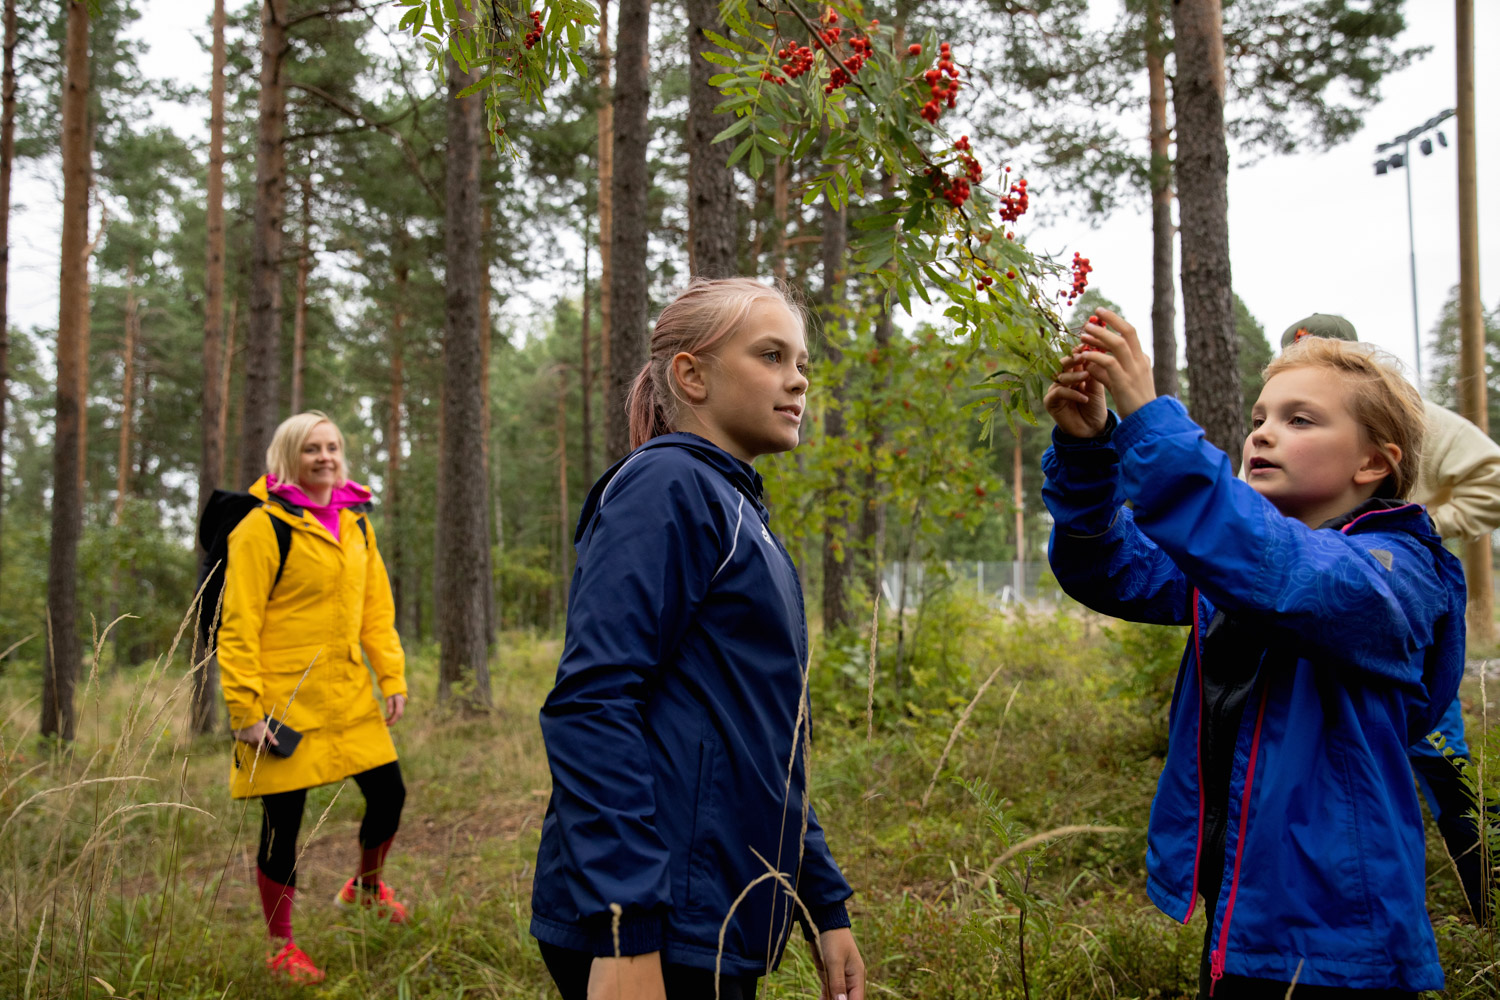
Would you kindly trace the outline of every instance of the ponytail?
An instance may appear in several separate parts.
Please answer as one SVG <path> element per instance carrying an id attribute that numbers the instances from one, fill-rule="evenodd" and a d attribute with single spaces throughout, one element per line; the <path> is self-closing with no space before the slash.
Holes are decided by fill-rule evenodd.
<path id="1" fill-rule="evenodd" d="M 673 432 L 669 416 L 658 397 L 657 387 L 653 372 L 656 362 L 654 358 L 644 365 L 633 382 L 627 398 L 627 410 L 631 450 L 635 449 L 653 437 Z"/>

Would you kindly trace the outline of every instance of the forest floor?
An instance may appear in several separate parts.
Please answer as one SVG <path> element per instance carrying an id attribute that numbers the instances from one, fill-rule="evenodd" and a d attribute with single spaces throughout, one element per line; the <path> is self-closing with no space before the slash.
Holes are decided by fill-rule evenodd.
<path id="1" fill-rule="evenodd" d="M 1183 927 L 1157 912 L 1144 895 L 1145 824 L 1165 745 L 1165 702 L 1182 633 L 1126 626 L 1072 612 L 1014 617 L 940 607 L 908 637 L 900 691 L 883 679 L 877 689 L 874 737 L 866 740 L 867 635 L 823 643 L 814 671 L 813 803 L 855 891 L 851 909 L 875 998 L 1106 998 L 1194 996 L 1203 917 Z M 259 805 L 228 800 L 224 742 L 183 736 L 182 651 L 174 667 L 118 670 L 81 689 L 78 740 L 69 754 L 39 743 L 34 734 L 36 671 L 22 662 L 0 677 L 0 993 L 15 997 L 256 998 L 288 995 L 262 969 L 265 935 L 253 876 Z M 535 716 L 554 674 L 559 641 L 507 633 L 495 655 L 493 713 L 465 717 L 434 706 L 435 661 L 429 650 L 411 657 L 413 700 L 396 736 L 408 792 L 403 823 L 386 867 L 387 880 L 414 911 L 410 925 L 397 928 L 333 904 L 333 895 L 353 871 L 361 797 L 352 782 L 309 794 L 294 925 L 298 942 L 328 973 L 326 983 L 289 992 L 312 997 L 555 997 L 528 928 L 530 882 L 550 780 Z M 1435 831 L 1429 830 L 1430 908 L 1449 978 L 1448 998 L 1500 996 L 1496 938 L 1473 927 Z M 799 939 L 761 991 L 768 998 L 817 997 L 814 965 Z M 1067 826 L 1124 828 L 1052 838 L 985 874 L 1009 843 Z M 1480 726 L 1477 670 L 1463 691 L 1473 734 Z M 893 672 L 893 636 L 882 635 L 881 677 Z M 974 693 L 997 666 L 993 682 L 965 717 Z M 959 732 L 936 780 L 932 776 L 961 718 Z"/>

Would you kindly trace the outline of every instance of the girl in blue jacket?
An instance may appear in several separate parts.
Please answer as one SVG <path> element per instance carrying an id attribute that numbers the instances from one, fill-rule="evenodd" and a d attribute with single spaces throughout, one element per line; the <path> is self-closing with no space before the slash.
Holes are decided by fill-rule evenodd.
<path id="1" fill-rule="evenodd" d="M 1463 665 L 1465 590 L 1459 561 L 1443 549 L 1423 508 L 1402 500 L 1415 477 L 1423 429 L 1422 402 L 1413 388 L 1364 345 L 1311 338 L 1290 348 L 1269 366 L 1243 450 L 1249 483 L 1236 480 L 1227 455 L 1211 445 L 1175 399 L 1154 396 L 1151 367 L 1130 325 L 1101 308 L 1045 399 L 1058 427 L 1044 461 L 1044 498 L 1056 522 L 1048 556 L 1061 585 L 1080 602 L 1114 617 L 1192 626 L 1172 702 L 1168 754 L 1152 806 L 1148 836 L 1148 893 L 1162 911 L 1186 923 L 1202 896 L 1208 925 L 1200 976 L 1200 994 L 1222 1000 L 1282 997 L 1295 980 L 1297 997 L 1409 997 L 1444 985 L 1433 932 L 1425 907 L 1423 825 L 1405 749 L 1430 731 L 1456 692 Z M 1119 418 L 1105 408 L 1105 389 L 1113 394 Z"/>
<path id="2" fill-rule="evenodd" d="M 807 630 L 797 569 L 770 529 L 755 458 L 796 448 L 808 382 L 803 315 L 780 291 L 749 279 L 697 280 L 662 312 L 653 331 L 650 358 L 631 389 L 629 408 L 633 452 L 598 480 L 584 505 L 575 537 L 578 560 L 569 595 L 565 645 L 556 681 L 540 715 L 554 785 L 541 833 L 530 928 L 564 1000 L 699 998 L 718 996 L 754 998 L 759 977 L 777 965 L 794 921 L 821 944 L 814 949 L 828 1000 L 864 1000 L 864 970 L 844 904 L 852 892 L 832 857 L 815 813 L 807 804 L 805 778 Z"/>

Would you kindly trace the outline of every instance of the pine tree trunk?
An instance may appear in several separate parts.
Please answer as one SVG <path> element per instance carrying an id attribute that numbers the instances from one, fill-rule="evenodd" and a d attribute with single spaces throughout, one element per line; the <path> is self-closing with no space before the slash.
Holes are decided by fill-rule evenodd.
<path id="1" fill-rule="evenodd" d="M 1179 390 L 1175 328 L 1175 290 L 1173 264 L 1175 234 L 1172 222 L 1172 171 L 1170 153 L 1171 130 L 1167 120 L 1165 57 L 1168 46 L 1163 34 L 1161 6 L 1167 0 L 1147 0 L 1146 14 L 1147 28 L 1145 51 L 1149 82 L 1150 146 L 1150 181 L 1152 204 L 1153 267 L 1152 308 L 1153 350 L 1153 377 L 1157 395 L 1178 396 Z"/>
<path id="2" fill-rule="evenodd" d="M 404 257 L 407 236 L 403 230 L 393 244 L 395 286 L 390 337 L 390 373 L 389 410 L 386 439 L 388 457 L 384 502 L 386 513 L 386 536 L 385 547 L 390 556 L 390 576 L 398 626 L 406 621 L 406 605 L 403 601 L 406 573 L 402 517 L 402 481 L 401 477 L 404 392 L 404 332 L 408 270 Z"/>
<path id="3" fill-rule="evenodd" d="M 589 270 L 589 236 L 587 222 L 585 226 L 580 345 L 581 450 L 581 468 L 585 485 L 593 483 L 592 458 L 593 442 L 591 397 L 592 393 L 593 371 L 591 365 L 591 312 Z"/>
<path id="4" fill-rule="evenodd" d="M 611 393 L 613 385 L 611 373 L 612 286 L 614 106 L 611 79 L 611 55 L 609 35 L 609 0 L 599 0 L 599 83 L 597 196 L 599 221 L 599 251 L 601 263 L 600 295 L 600 354 L 599 367 L 602 396 L 600 431 L 606 448 L 605 465 L 611 464 L 610 445 L 611 426 L 622 419 L 623 400 L 616 400 Z"/>
<path id="5" fill-rule="evenodd" d="M 279 420 L 280 371 L 282 226 L 285 207 L 285 85 L 282 71 L 286 45 L 286 0 L 263 0 L 261 15 L 261 59 L 255 193 L 248 330 L 246 340 L 245 383 L 241 417 L 242 429 L 237 487 L 245 488 L 264 472 L 264 455 Z"/>
<path id="6" fill-rule="evenodd" d="M 777 158 L 774 170 L 773 211 L 776 230 L 775 252 L 772 263 L 773 273 L 778 280 L 785 281 L 787 277 L 788 234 L 787 230 L 789 218 L 789 182 L 790 170 L 787 158 Z"/>
<path id="7" fill-rule="evenodd" d="M 127 279 L 124 312 L 124 342 L 122 350 L 123 371 L 121 393 L 121 419 L 119 431 L 116 476 L 116 492 L 111 521 L 117 526 L 121 523 L 132 469 L 132 437 L 135 401 L 135 360 L 138 343 L 139 306 L 135 288 L 135 263 L 132 259 L 127 267 Z"/>
<path id="8" fill-rule="evenodd" d="M 712 143 L 715 136 L 735 120 L 730 116 L 713 114 L 723 95 L 708 80 L 723 70 L 703 58 L 703 53 L 721 51 L 704 35 L 705 30 L 724 35 L 725 28 L 719 16 L 718 0 L 687 0 L 690 82 L 687 130 L 689 157 L 688 194 L 690 274 L 712 278 L 732 277 L 738 273 L 736 255 L 738 228 L 734 179 L 728 163 L 732 142 Z"/>
<path id="9" fill-rule="evenodd" d="M 212 71 L 210 91 L 210 134 L 206 213 L 206 262 L 203 367 L 201 441 L 197 509 L 200 518 L 209 496 L 223 480 L 227 389 L 224 382 L 229 365 L 224 346 L 225 231 L 223 201 L 225 70 L 225 0 L 215 0 L 212 24 Z M 218 667 L 216 655 L 208 650 L 195 650 L 191 679 L 191 731 L 200 735 L 213 731 L 217 723 Z M 217 609 L 200 607 L 199 614 L 212 617 Z M 200 546 L 196 552 L 200 560 L 207 555 Z"/>
<path id="10" fill-rule="evenodd" d="M 842 205 L 836 210 L 826 196 L 823 205 L 823 235 L 821 247 L 823 286 L 820 298 L 825 335 L 824 350 L 827 363 L 833 367 L 842 361 L 841 342 L 845 326 L 843 313 L 847 213 Z M 853 623 L 846 596 L 852 567 L 852 553 L 847 551 L 849 524 L 841 503 L 825 502 L 826 517 L 822 551 L 822 622 L 826 634 Z M 824 447 L 836 447 L 845 433 L 843 408 L 847 395 L 841 383 L 835 382 L 830 388 L 828 401 L 823 411 Z M 847 492 L 847 474 L 841 466 L 835 472 L 830 494 L 840 497 Z"/>
<path id="11" fill-rule="evenodd" d="M 1182 280 L 1191 414 L 1211 443 L 1228 453 L 1233 468 L 1239 468 L 1243 412 L 1238 361 L 1238 343 L 1234 327 L 1227 215 L 1228 154 L 1224 123 L 1224 55 L 1220 0 L 1174 0 L 1175 49 L 1177 70 L 1174 99 L 1177 139 L 1176 170 L 1182 234 Z"/>
<path id="12" fill-rule="evenodd" d="M 238 296 L 231 297 L 225 328 L 225 344 L 221 369 L 220 396 L 222 403 L 219 412 L 219 438 L 225 450 L 224 467 L 228 466 L 227 457 L 228 443 L 232 440 L 238 441 L 240 437 L 238 430 L 232 438 L 228 433 L 228 419 L 231 402 L 230 394 L 236 346 L 239 304 Z"/>
<path id="13" fill-rule="evenodd" d="M 0 77 L 0 468 L 3 464 L 9 388 L 8 351 L 9 345 L 8 326 L 9 225 L 11 204 L 11 181 L 14 159 L 14 131 L 16 104 L 15 50 L 18 38 L 16 0 L 4 0 L 3 29 L 3 73 Z M 3 573 L 0 573 L 0 592 L 4 592 Z M 3 489 L 0 489 L 0 510 L 3 510 Z"/>
<path id="14" fill-rule="evenodd" d="M 47 643 L 40 730 L 43 735 L 74 739 L 74 690 L 82 656 L 77 625 L 76 589 L 77 551 L 82 525 L 79 444 L 84 404 L 79 395 L 80 373 L 85 366 L 80 334 L 90 303 L 86 259 L 89 171 L 88 167 L 89 23 L 84 0 L 70 0 L 67 5 L 66 77 L 62 105 L 63 208 L 60 262 L 60 300 L 57 351 L 57 403 L 53 453 L 53 487 L 46 626 Z"/>
<path id="15" fill-rule="evenodd" d="M 567 439 L 567 369 L 565 365 L 558 365 L 558 391 L 556 421 L 556 431 L 558 454 L 559 507 L 558 558 L 559 599 L 555 606 L 560 617 L 567 604 L 571 572 L 569 555 L 573 536 L 570 514 L 568 483 Z"/>
<path id="16" fill-rule="evenodd" d="M 491 357 L 493 329 L 490 311 L 491 291 L 490 269 L 486 249 L 492 223 L 491 204 L 487 201 L 483 205 L 479 243 L 480 263 L 479 302 L 477 311 L 480 339 L 482 382 L 481 406 L 482 410 L 481 430 L 482 478 L 487 485 L 489 481 L 491 426 Z M 484 565 L 483 570 L 486 644 L 492 648 L 497 642 L 497 619 L 491 546 L 487 544 L 483 548 Z M 485 517 L 489 519 L 489 510 L 486 502 Z M 493 537 L 493 524 L 488 537 Z"/>
<path id="17" fill-rule="evenodd" d="M 612 464 L 630 451 L 630 433 L 624 410 L 627 391 L 648 357 L 649 279 L 647 268 L 647 200 L 650 184 L 647 161 L 649 88 L 648 57 L 650 0 L 620 0 L 616 51 L 618 60 L 614 107 L 613 182 L 609 336 L 611 352 L 606 404 L 612 415 L 606 430 L 607 461 Z"/>
<path id="18" fill-rule="evenodd" d="M 290 413 L 295 414 L 303 412 L 305 408 L 306 326 L 308 306 L 307 289 L 312 264 L 310 203 L 312 195 L 311 166 L 309 162 L 309 173 L 298 180 L 301 196 L 301 231 L 296 270 L 296 297 L 294 306 L 293 361 L 291 388 Z"/>
<path id="19" fill-rule="evenodd" d="M 446 180 L 446 309 L 440 477 L 442 515 L 437 527 L 440 588 L 436 610 L 440 655 L 439 700 L 450 700 L 456 684 L 471 681 L 470 706 L 487 708 L 491 703 L 487 653 L 484 573 L 489 536 L 482 442 L 484 375 L 482 368 L 479 304 L 482 264 L 480 241 L 479 167 L 481 95 L 457 96 L 476 79 L 450 59 L 448 73 Z"/>

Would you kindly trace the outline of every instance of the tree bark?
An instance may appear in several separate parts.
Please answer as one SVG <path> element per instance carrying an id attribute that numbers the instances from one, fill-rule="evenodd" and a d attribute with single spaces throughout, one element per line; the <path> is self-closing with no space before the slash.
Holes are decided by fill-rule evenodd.
<path id="1" fill-rule="evenodd" d="M 603 392 L 601 415 L 601 436 L 605 442 L 607 466 L 614 460 L 609 456 L 611 425 L 621 420 L 619 409 L 623 404 L 612 397 L 611 358 L 612 303 L 613 178 L 614 110 L 611 80 L 611 53 L 609 39 L 609 0 L 599 0 L 599 84 L 597 193 L 599 224 L 599 250 L 601 262 L 600 294 L 600 381 Z"/>
<path id="2" fill-rule="evenodd" d="M 227 399 L 220 379 L 228 366 L 224 354 L 224 329 L 225 247 L 224 198 L 225 64 L 225 0 L 215 0 L 212 27 L 212 72 L 210 92 L 210 134 L 206 213 L 207 232 L 204 335 L 203 348 L 202 432 L 198 491 L 198 512 L 200 516 L 209 496 L 223 479 L 224 435 L 223 414 Z M 196 685 L 194 703 L 198 704 Z"/>
<path id="3" fill-rule="evenodd" d="M 612 464 L 630 451 L 630 433 L 624 410 L 627 391 L 648 357 L 649 277 L 647 270 L 647 213 L 650 182 L 647 163 L 649 87 L 648 56 L 650 0 L 620 0 L 617 40 L 618 70 L 615 92 L 612 203 L 612 242 L 609 337 L 611 348 L 606 405 L 612 416 L 606 431 L 607 461 Z"/>
<path id="4" fill-rule="evenodd" d="M 868 597 L 873 602 L 878 595 L 885 534 L 885 506 L 882 501 L 876 460 L 885 442 L 885 430 L 882 411 L 877 405 L 870 411 L 868 444 L 870 463 L 864 475 L 859 526 L 859 547 L 864 563 L 864 583 Z M 874 340 L 880 364 L 872 375 L 871 394 L 874 400 L 883 399 L 890 362 L 890 345 L 893 333 L 893 318 L 889 309 L 881 301 L 874 325 Z M 894 196 L 894 177 L 887 172 L 882 178 L 882 194 L 887 198 Z M 898 23 L 896 49 L 900 51 L 905 25 Z M 894 261 L 886 267 L 894 271 Z"/>
<path id="5" fill-rule="evenodd" d="M 212 62 L 210 92 L 210 133 L 206 212 L 206 259 L 201 438 L 197 509 L 200 518 L 209 497 L 223 480 L 228 361 L 225 349 L 224 304 L 225 273 L 224 170 L 226 27 L 225 0 L 215 0 L 212 23 Z M 198 649 L 191 664 L 191 730 L 204 735 L 216 729 L 219 682 L 216 652 Z M 199 608 L 199 615 L 214 616 L 218 608 Z M 207 555 L 200 545 L 197 552 L 200 561 Z"/>
<path id="6" fill-rule="evenodd" d="M 560 599 L 555 603 L 559 619 L 567 605 L 570 581 L 570 555 L 573 533 L 571 529 L 568 483 L 567 442 L 567 369 L 565 365 L 558 365 L 558 391 L 556 421 L 556 430 L 558 454 L 559 510 L 558 554 Z"/>
<path id="7" fill-rule="evenodd" d="M 9 345 L 8 326 L 9 223 L 11 204 L 11 181 L 14 159 L 14 130 L 16 103 L 15 49 L 18 41 L 16 0 L 4 0 L 3 27 L 3 73 L 0 77 L 0 468 L 3 464 L 9 388 L 8 351 Z M 3 489 L 0 489 L 0 511 L 3 511 Z M 4 583 L 0 582 L 0 593 Z"/>
<path id="8" fill-rule="evenodd" d="M 487 201 L 483 205 L 479 244 L 480 264 L 479 296 L 477 314 L 479 327 L 482 377 L 481 405 L 482 409 L 481 429 L 482 477 L 487 485 L 489 481 L 491 426 L 491 358 L 493 330 L 490 311 L 491 287 L 489 263 L 486 248 L 492 224 L 491 204 Z M 496 626 L 497 620 L 491 547 L 488 543 L 483 548 L 484 565 L 483 570 L 486 644 L 492 648 L 497 640 Z M 489 518 L 489 508 L 485 502 L 485 518 Z M 493 537 L 494 527 L 491 523 L 489 537 Z"/>
<path id="9" fill-rule="evenodd" d="M 388 458 L 384 502 L 386 510 L 387 537 L 385 547 L 390 554 L 393 601 L 399 625 L 406 621 L 406 605 L 403 601 L 406 572 L 402 529 L 400 523 L 402 511 L 402 483 L 401 479 L 404 390 L 404 326 L 406 315 L 406 293 L 409 271 L 405 258 L 406 234 L 403 229 L 393 242 L 394 298 L 391 323 L 389 411 L 386 436 Z"/>
<path id="10" fill-rule="evenodd" d="M 589 237 L 587 220 L 585 224 L 580 343 L 581 450 L 581 467 L 585 485 L 593 483 L 592 459 L 593 441 L 591 395 L 594 375 L 591 365 L 591 314 L 589 268 Z"/>
<path id="11" fill-rule="evenodd" d="M 260 56 L 261 60 L 255 196 L 244 396 L 242 403 L 238 486 L 244 488 L 263 474 L 265 453 L 278 422 L 280 385 L 281 281 L 282 228 L 285 205 L 285 84 L 282 72 L 286 46 L 286 0 L 262 0 Z"/>
<path id="12" fill-rule="evenodd" d="M 1178 396 L 1177 347 L 1175 334 L 1174 233 L 1172 218 L 1173 198 L 1165 66 L 1167 46 L 1162 27 L 1161 6 L 1167 0 L 1147 0 L 1145 53 L 1149 79 L 1150 153 L 1150 183 L 1152 204 L 1153 269 L 1152 304 L 1153 348 L 1153 378 L 1157 395 Z"/>
<path id="13" fill-rule="evenodd" d="M 124 342 L 122 350 L 123 368 L 121 394 L 121 419 L 119 431 L 116 476 L 116 492 L 111 520 L 117 527 L 121 522 L 132 470 L 132 438 L 135 402 L 135 364 L 139 332 L 139 307 L 135 286 L 135 263 L 133 259 L 127 267 L 127 279 L 124 315 Z"/>
<path id="14" fill-rule="evenodd" d="M 82 525 L 79 445 L 84 404 L 79 392 L 80 374 L 85 364 L 80 336 L 90 299 L 86 264 L 89 172 L 88 166 L 89 22 L 84 0 L 72 0 L 67 4 L 66 71 L 62 109 L 63 208 L 60 262 L 60 300 L 57 351 L 57 403 L 53 453 L 53 491 L 48 583 L 47 652 L 44 674 L 40 730 L 43 735 L 73 739 L 75 726 L 73 695 L 82 654 L 77 627 L 76 588 L 77 551 Z"/>
<path id="15" fill-rule="evenodd" d="M 1477 190 L 1474 5 L 1472 0 L 1456 0 L 1457 102 L 1456 106 L 1460 280 L 1459 305 L 1460 339 L 1460 395 L 1463 414 L 1484 432 L 1489 432 L 1485 351 L 1485 328 L 1480 285 L 1480 252 Z M 1468 623 L 1473 641 L 1480 646 L 1493 643 L 1495 633 L 1491 539 L 1486 535 L 1465 542 L 1465 566 L 1468 589 Z"/>
<path id="16" fill-rule="evenodd" d="M 687 126 L 689 158 L 688 179 L 690 274 L 712 278 L 736 276 L 737 212 L 734 178 L 727 161 L 733 145 L 729 142 L 713 143 L 714 137 L 734 120 L 731 116 L 713 114 L 722 96 L 708 81 L 722 69 L 703 58 L 705 52 L 720 50 L 704 35 L 705 29 L 722 35 L 726 30 L 719 16 L 718 0 L 686 0 L 690 69 L 689 109 Z"/>
<path id="17" fill-rule="evenodd" d="M 236 348 L 239 302 L 238 295 L 231 298 L 225 328 L 225 342 L 220 381 L 220 398 L 222 402 L 219 412 L 218 434 L 226 452 L 224 463 L 227 467 L 227 446 L 229 441 L 240 439 L 238 432 L 232 439 L 228 434 L 228 418 L 230 407 L 230 391 L 232 383 L 232 373 Z"/>
<path id="18" fill-rule="evenodd" d="M 847 212 L 843 205 L 836 209 L 826 195 L 823 204 L 823 235 L 821 247 L 823 282 L 820 300 L 823 315 L 825 359 L 831 367 L 842 362 L 841 341 L 845 324 L 843 315 L 845 278 L 844 261 L 847 242 Z M 826 517 L 822 551 L 822 620 L 825 634 L 853 624 L 847 593 L 853 554 L 848 551 L 849 524 L 840 502 L 825 502 Z M 830 387 L 828 404 L 823 411 L 824 446 L 834 447 L 845 434 L 843 407 L 846 401 L 846 393 L 840 381 Z M 840 497 L 847 492 L 847 475 L 843 467 L 835 469 L 831 493 Z"/>
<path id="19" fill-rule="evenodd" d="M 776 227 L 775 252 L 772 263 L 773 273 L 778 280 L 785 281 L 787 277 L 788 234 L 787 230 L 789 218 L 789 165 L 785 157 L 777 159 L 774 169 L 773 212 Z"/>
<path id="20" fill-rule="evenodd" d="M 312 263 L 312 256 L 310 232 L 312 223 L 310 205 L 312 195 L 311 162 L 308 163 L 308 174 L 299 179 L 301 199 L 301 229 L 296 271 L 296 297 L 294 306 L 293 365 L 291 384 L 290 414 L 302 413 L 305 408 L 306 326 L 308 305 L 307 290 Z"/>
<path id="21" fill-rule="evenodd" d="M 1175 47 L 1177 70 L 1174 102 L 1177 136 L 1177 172 L 1182 238 L 1182 276 L 1191 412 L 1211 443 L 1228 453 L 1233 468 L 1238 471 L 1241 449 L 1243 412 L 1238 362 L 1238 341 L 1234 330 L 1227 216 L 1228 153 L 1224 125 L 1224 56 L 1220 0 L 1174 0 Z"/>
<path id="22" fill-rule="evenodd" d="M 440 657 L 439 700 L 452 699 L 456 683 L 472 683 L 466 699 L 470 706 L 488 708 L 491 703 L 486 634 L 485 573 L 489 534 L 486 479 L 482 473 L 484 376 L 478 308 L 482 266 L 479 193 L 480 95 L 457 96 L 476 79 L 450 59 L 448 69 L 446 180 L 446 309 L 440 474 L 442 505 L 436 556 L 442 565 L 436 607 Z"/>

